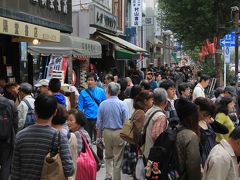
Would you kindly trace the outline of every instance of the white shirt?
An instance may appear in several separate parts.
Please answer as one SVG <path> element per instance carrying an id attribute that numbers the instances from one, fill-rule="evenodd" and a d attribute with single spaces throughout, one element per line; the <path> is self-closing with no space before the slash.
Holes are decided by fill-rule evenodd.
<path id="1" fill-rule="evenodd" d="M 24 127 L 25 122 L 28 110 L 28 107 L 26 103 L 22 100 L 18 106 L 17 108 L 18 112 L 18 117 L 19 119 L 18 124 L 18 128 L 21 129 Z M 35 99 L 30 95 L 25 96 L 23 99 L 25 99 L 29 102 L 30 106 L 34 109 L 34 105 Z"/>
<path id="2" fill-rule="evenodd" d="M 196 98 L 201 97 L 205 97 L 204 89 L 200 83 L 198 83 L 195 87 L 193 92 L 193 96 L 192 100 L 194 101 Z"/>
<path id="3" fill-rule="evenodd" d="M 135 110 L 135 108 L 133 106 L 134 100 L 130 98 L 126 98 L 128 99 L 124 99 L 124 103 L 125 101 L 128 107 L 129 113 L 129 117 L 131 117 Z"/>
<path id="4" fill-rule="evenodd" d="M 226 140 L 222 140 L 221 142 L 212 149 L 205 164 L 203 176 L 203 180 L 235 180 L 239 179 L 239 165 L 237 161 L 237 158 L 231 146 Z"/>

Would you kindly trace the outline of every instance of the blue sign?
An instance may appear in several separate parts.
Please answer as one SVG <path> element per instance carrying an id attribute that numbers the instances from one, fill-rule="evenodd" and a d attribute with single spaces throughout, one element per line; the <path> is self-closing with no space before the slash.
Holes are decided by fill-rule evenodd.
<path id="1" fill-rule="evenodd" d="M 220 39 L 220 46 L 222 47 L 226 46 L 230 47 L 234 47 L 235 45 L 235 36 L 233 40 L 225 39 Z M 238 43 L 240 46 L 240 38 L 239 36 Z"/>
<path id="2" fill-rule="evenodd" d="M 230 48 L 229 47 L 225 47 L 224 58 L 225 56 L 225 62 L 226 64 L 230 63 Z"/>

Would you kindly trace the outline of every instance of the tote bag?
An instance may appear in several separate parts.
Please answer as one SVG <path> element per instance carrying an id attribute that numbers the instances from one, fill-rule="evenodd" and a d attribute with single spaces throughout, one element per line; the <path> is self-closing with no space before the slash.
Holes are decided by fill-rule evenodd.
<path id="1" fill-rule="evenodd" d="M 135 144 L 134 138 L 133 136 L 134 122 L 134 118 L 137 111 L 137 109 L 133 114 L 131 118 L 125 121 L 123 125 L 123 128 L 121 129 L 120 136 L 123 140 L 131 144 Z"/>
<path id="2" fill-rule="evenodd" d="M 97 166 L 96 161 L 89 146 L 85 137 L 81 131 L 79 131 L 83 140 L 83 142 L 85 146 L 85 153 L 84 151 L 80 152 L 80 153 L 77 159 L 76 180 L 96 180 L 96 176 Z"/>
<path id="3" fill-rule="evenodd" d="M 41 174 L 41 180 L 67 180 L 67 179 L 64 174 L 62 163 L 60 155 L 60 136 L 61 136 L 59 131 L 56 131 L 53 137 L 50 151 L 49 151 L 44 160 L 43 166 Z M 58 136 L 57 139 L 57 145 L 55 145 L 56 136 Z"/>

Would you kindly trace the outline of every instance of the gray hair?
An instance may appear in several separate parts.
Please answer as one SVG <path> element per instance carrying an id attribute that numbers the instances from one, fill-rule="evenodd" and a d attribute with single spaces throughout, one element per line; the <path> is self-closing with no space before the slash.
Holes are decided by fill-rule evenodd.
<path id="1" fill-rule="evenodd" d="M 110 95 L 111 96 L 117 96 L 121 88 L 120 84 L 113 82 L 112 82 L 108 84 L 108 92 Z"/>
<path id="2" fill-rule="evenodd" d="M 162 88 L 156 88 L 155 90 L 154 88 L 153 95 L 154 104 L 158 104 L 158 105 L 162 103 L 167 101 L 168 95 L 166 90 Z"/>

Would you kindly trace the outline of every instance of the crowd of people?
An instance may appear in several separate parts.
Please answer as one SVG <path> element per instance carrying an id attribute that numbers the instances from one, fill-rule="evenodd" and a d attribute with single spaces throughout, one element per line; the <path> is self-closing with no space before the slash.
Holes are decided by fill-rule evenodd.
<path id="1" fill-rule="evenodd" d="M 205 92 L 211 78 L 207 75 L 201 75 L 196 86 L 191 82 L 192 72 L 187 68 L 177 68 L 173 71 L 162 69 L 158 70 L 149 68 L 144 71 L 139 71 L 126 78 L 119 78 L 110 74 L 105 75 L 102 83 L 95 73 L 88 73 L 86 79 L 88 87 L 79 91 L 75 87 L 60 83 L 59 79 L 54 78 L 50 80 L 43 79 L 33 86 L 28 83 L 6 83 L 4 79 L 0 79 L 0 180 L 24 180 L 43 179 L 45 175 L 50 173 L 45 168 L 49 152 L 51 157 L 59 154 L 61 163 L 60 170 L 64 177 L 59 179 L 94 180 L 99 167 L 106 167 L 105 180 L 121 180 L 121 173 L 127 173 L 135 179 L 179 179 L 184 180 L 201 179 L 208 180 L 227 179 L 231 180 L 240 178 L 238 159 L 240 155 L 240 138 L 238 96 L 238 90 L 232 86 L 220 87 L 215 89 L 214 93 L 215 97 L 209 97 Z M 65 93 L 66 89 L 74 93 L 75 101 L 71 102 Z M 81 163 L 88 151 L 94 159 L 95 163 L 91 164 L 90 159 L 86 159 Z M 96 167 L 90 173 L 91 165 Z M 173 142 L 174 146 L 170 147 L 169 142 Z M 94 149 L 96 144 L 96 154 Z M 125 133 L 129 130 L 129 134 Z"/>

